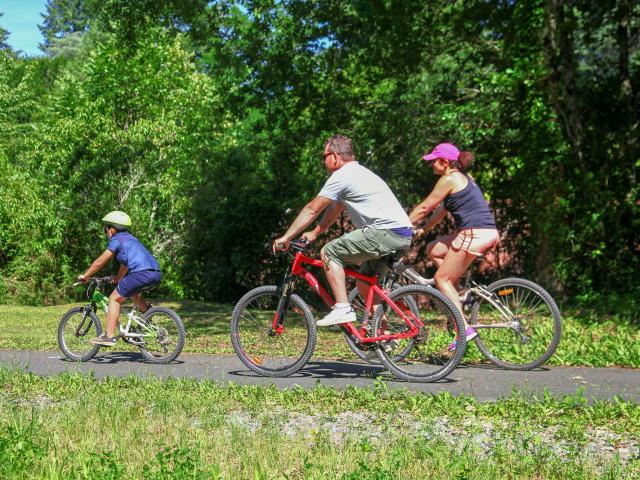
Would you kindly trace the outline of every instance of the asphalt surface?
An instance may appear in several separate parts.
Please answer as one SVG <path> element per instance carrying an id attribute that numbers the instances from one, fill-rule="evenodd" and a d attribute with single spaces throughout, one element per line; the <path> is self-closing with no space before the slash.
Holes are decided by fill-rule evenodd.
<path id="1" fill-rule="evenodd" d="M 213 355 L 183 354 L 170 365 L 154 365 L 145 363 L 141 355 L 133 352 L 102 351 L 91 361 L 84 363 L 68 362 L 60 352 L 22 351 L 0 350 L 0 364 L 13 368 L 18 368 L 41 375 L 52 375 L 64 372 L 92 373 L 99 379 L 108 376 L 124 377 L 129 375 L 163 378 L 176 377 L 244 384 L 275 385 L 281 388 L 288 388 L 298 385 L 308 389 L 319 383 L 341 389 L 350 386 L 368 387 L 373 385 L 376 377 L 382 375 L 388 387 L 427 393 L 449 392 L 454 395 L 472 396 L 481 401 L 490 401 L 510 395 L 515 389 L 525 395 L 543 396 L 545 389 L 555 397 L 574 394 L 581 389 L 588 400 L 620 398 L 640 402 L 640 369 L 612 368 L 560 367 L 549 368 L 543 367 L 533 371 L 523 372 L 501 370 L 488 365 L 458 367 L 445 379 L 435 383 L 411 383 L 399 381 L 379 367 L 354 361 L 350 362 L 327 360 L 312 358 L 303 370 L 291 377 L 274 379 L 261 377 L 246 368 L 235 355 Z"/>

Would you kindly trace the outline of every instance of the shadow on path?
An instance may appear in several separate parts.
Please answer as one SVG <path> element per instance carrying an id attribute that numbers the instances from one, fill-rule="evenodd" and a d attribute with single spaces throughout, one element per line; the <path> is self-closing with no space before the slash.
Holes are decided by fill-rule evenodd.
<path id="1" fill-rule="evenodd" d="M 131 363 L 152 365 L 152 363 L 147 361 L 140 352 L 110 352 L 106 353 L 103 353 L 86 362 L 76 362 L 69 360 L 65 357 L 61 356 L 60 360 L 67 363 L 73 364 L 77 364 L 81 363 L 89 365 L 94 364 L 110 364 Z M 165 365 L 178 365 L 186 363 L 178 357 L 179 358 Z M 156 364 L 160 366 L 164 364 Z"/>
<path id="2" fill-rule="evenodd" d="M 386 382 L 407 383 L 403 380 L 396 377 L 384 369 L 384 367 L 369 364 L 328 361 L 309 361 L 302 370 L 286 378 L 294 379 L 308 378 L 315 379 L 374 379 L 378 377 L 383 377 Z M 266 378 L 250 370 L 234 370 L 227 373 L 241 377 Z M 436 382 L 431 382 L 436 384 L 453 383 L 457 382 L 454 379 L 446 378 Z"/>

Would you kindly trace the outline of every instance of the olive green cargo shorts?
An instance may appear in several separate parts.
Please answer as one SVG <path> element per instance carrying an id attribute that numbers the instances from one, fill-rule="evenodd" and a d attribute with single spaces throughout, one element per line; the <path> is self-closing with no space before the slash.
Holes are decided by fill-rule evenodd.
<path id="1" fill-rule="evenodd" d="M 403 237 L 390 230 L 378 230 L 370 227 L 363 229 L 357 229 L 327 243 L 323 248 L 325 257 L 343 267 L 362 264 L 360 272 L 366 275 L 382 274 L 387 266 L 377 260 L 393 252 L 400 256 L 411 247 L 411 238 Z"/>

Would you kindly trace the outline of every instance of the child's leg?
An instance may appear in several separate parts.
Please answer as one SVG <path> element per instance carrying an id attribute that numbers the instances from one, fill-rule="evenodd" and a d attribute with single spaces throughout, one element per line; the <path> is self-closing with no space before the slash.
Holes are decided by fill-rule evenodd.
<path id="1" fill-rule="evenodd" d="M 137 293 L 131 297 L 135 304 L 142 313 L 146 312 L 149 306 L 143 298 L 142 293 L 140 292 L 138 293 Z"/>
<path id="2" fill-rule="evenodd" d="M 109 298 L 109 303 L 107 312 L 106 317 L 106 337 L 114 337 L 117 324 L 119 320 L 120 316 L 120 307 L 121 303 L 125 301 L 127 297 L 122 297 L 118 292 L 117 287 L 111 294 Z"/>

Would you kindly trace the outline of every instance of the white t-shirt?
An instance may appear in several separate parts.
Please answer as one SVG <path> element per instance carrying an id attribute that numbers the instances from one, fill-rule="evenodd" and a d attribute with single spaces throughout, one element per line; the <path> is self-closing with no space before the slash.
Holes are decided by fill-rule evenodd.
<path id="1" fill-rule="evenodd" d="M 371 227 L 377 229 L 387 229 L 408 227 L 412 226 L 408 216 L 386 183 L 374 173 L 354 160 L 332 173 L 318 195 L 331 200 L 343 203 L 350 216 L 351 220 L 357 228 Z"/>

